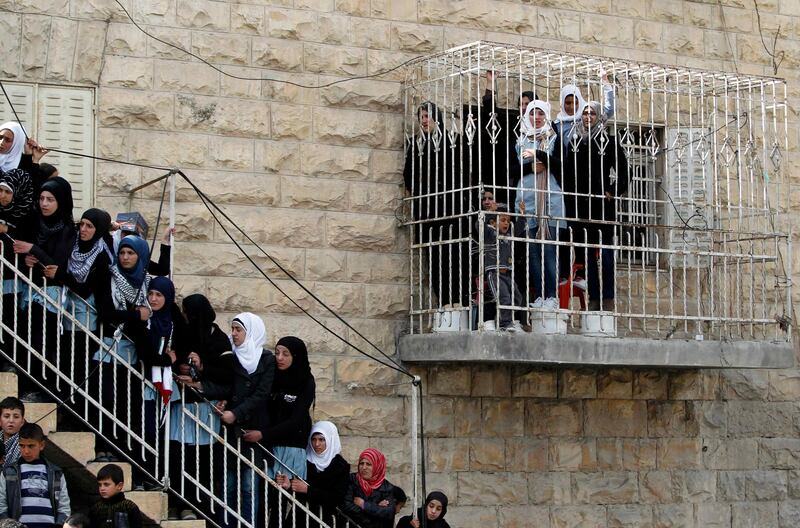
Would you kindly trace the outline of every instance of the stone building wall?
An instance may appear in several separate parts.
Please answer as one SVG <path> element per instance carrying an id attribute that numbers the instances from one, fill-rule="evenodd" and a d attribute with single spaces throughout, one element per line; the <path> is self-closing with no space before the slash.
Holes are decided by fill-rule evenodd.
<path id="1" fill-rule="evenodd" d="M 97 87 L 97 154 L 115 159 L 180 167 L 286 267 L 390 354 L 405 325 L 408 289 L 407 237 L 393 214 L 400 201 L 403 141 L 399 73 L 315 90 L 271 82 L 232 79 L 140 33 L 112 0 L 0 0 L 1 79 Z M 449 516 L 452 526 L 511 527 L 635 526 L 794 527 L 800 523 L 800 371 L 702 371 L 560 370 L 477 367 L 424 370 L 429 488 L 442 487 L 453 500 Z M 525 1 L 473 0 L 121 0 L 137 21 L 161 38 L 195 52 L 234 75 L 258 78 L 262 76 L 309 84 L 378 72 L 415 56 L 482 39 L 716 70 L 773 74 L 772 58 L 765 52 L 778 28 L 779 75 L 788 77 L 794 112 L 800 74 L 800 1 L 758 0 L 758 14 L 751 0 L 533 0 Z M 179 185 L 177 279 L 181 293 L 200 291 L 211 296 L 223 322 L 235 311 L 252 310 L 264 316 L 272 343 L 281 335 L 296 334 L 308 340 L 319 390 L 314 414 L 339 423 L 349 460 L 370 444 L 389 454 L 389 479 L 408 485 L 408 388 L 397 375 L 361 357 L 319 329 L 257 275 L 239 255 L 187 185 Z M 115 211 L 128 209 L 128 189 L 161 174 L 157 171 L 100 162 L 96 172 L 97 204 Z M 254 258 L 316 316 L 361 346 L 360 340 L 284 278 L 265 257 Z M 137 194 L 132 205 L 153 217 L 162 188 L 156 185 Z M 788 153 L 792 207 L 800 206 L 798 150 Z M 795 149 L 798 141 L 794 116 L 790 141 Z M 800 270 L 800 258 L 793 254 L 793 269 Z"/>

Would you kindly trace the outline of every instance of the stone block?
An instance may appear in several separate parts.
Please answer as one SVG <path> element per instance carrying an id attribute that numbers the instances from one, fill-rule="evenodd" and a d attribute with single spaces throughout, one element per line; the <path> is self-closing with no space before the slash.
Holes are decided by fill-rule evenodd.
<path id="1" fill-rule="evenodd" d="M 636 20 L 634 27 L 634 46 L 639 49 L 656 50 L 661 50 L 663 46 L 663 39 L 662 34 L 664 25 L 662 23 L 643 20 Z"/>
<path id="2" fill-rule="evenodd" d="M 798 424 L 792 423 L 797 412 L 796 404 L 786 402 L 766 403 L 751 401 L 732 401 L 727 403 L 728 421 L 728 433 L 733 436 L 749 436 L 792 437 L 797 435 Z"/>
<path id="3" fill-rule="evenodd" d="M 22 24 L 22 16 L 11 12 L 5 11 L 0 13 L 0 33 L 6 36 L 4 44 L 4 49 L 7 55 L 7 59 L 0 65 L 0 75 L 7 78 L 14 78 L 20 75 L 20 44 Z"/>
<path id="4" fill-rule="evenodd" d="M 442 49 L 443 41 L 443 30 L 441 26 L 433 26 L 417 24 L 396 22 L 392 24 L 391 35 L 392 48 L 419 53 L 437 51 Z"/>
<path id="5" fill-rule="evenodd" d="M 153 62 L 148 59 L 141 59 L 117 56 L 106 56 L 105 62 L 101 78 L 101 84 L 108 86 L 112 86 L 128 88 L 149 89 L 153 87 L 154 74 L 153 71 Z"/>
<path id="6" fill-rule="evenodd" d="M 155 164 L 165 166 L 200 166 L 205 162 L 208 145 L 208 139 L 201 136 L 160 132 L 135 130 L 130 132 L 128 149 L 130 161 L 149 164 Z"/>
<path id="7" fill-rule="evenodd" d="M 524 432 L 524 401 L 517 399 L 502 399 L 484 398 L 482 401 L 482 431 L 484 435 L 492 437 L 516 437 L 523 436 Z"/>
<path id="8" fill-rule="evenodd" d="M 763 470 L 758 471 L 751 471 L 745 472 L 745 486 L 746 500 L 751 501 L 781 501 L 787 498 L 788 491 L 787 472 L 783 471 Z"/>
<path id="9" fill-rule="evenodd" d="M 57 426 L 57 407 L 55 403 L 31 403 L 25 402 L 25 418 L 27 422 L 38 423 L 42 428 L 45 435 L 55 431 Z"/>
<path id="10" fill-rule="evenodd" d="M 32 79 L 43 79 L 45 74 L 47 51 L 48 47 L 52 21 L 51 17 L 39 15 L 24 15 L 22 21 L 22 35 L 21 58 L 22 73 L 25 78 Z"/>
<path id="11" fill-rule="evenodd" d="M 356 46 L 360 47 L 378 49 L 388 49 L 391 45 L 391 23 L 373 18 L 351 18 L 351 43 Z"/>
<path id="12" fill-rule="evenodd" d="M 457 4 L 444 0 L 432 0 L 419 5 L 418 21 L 427 24 L 450 24 L 463 27 L 469 27 L 506 33 L 533 34 L 536 30 L 536 10 L 528 6 L 518 5 L 504 5 L 502 10 L 493 4 L 476 0 L 466 0 Z"/>
<path id="13" fill-rule="evenodd" d="M 562 41 L 576 41 L 580 40 L 580 13 L 563 10 L 540 8 L 538 11 L 537 24 L 539 36 Z"/>
<path id="14" fill-rule="evenodd" d="M 443 366 L 435 366 L 429 369 L 429 385 L 428 389 L 430 394 L 435 394 L 457 396 L 469 396 L 471 392 L 472 375 L 469 367 Z"/>
<path id="15" fill-rule="evenodd" d="M 775 502 L 746 502 L 732 504 L 732 517 L 731 528 L 750 528 L 758 526 L 778 526 L 778 504 Z"/>
<path id="16" fill-rule="evenodd" d="M 265 209 L 261 208 L 251 208 L 231 207 L 229 213 L 231 217 L 236 218 L 243 230 L 247 232 L 256 242 L 264 242 L 293 247 L 321 247 L 324 241 L 324 233 L 319 229 L 319 225 L 324 225 L 324 216 L 321 212 L 305 211 L 297 211 L 289 209 L 281 209 L 279 214 L 266 213 L 270 219 L 269 223 L 264 222 Z M 224 234 L 218 236 L 218 240 L 227 240 Z"/>
<path id="17" fill-rule="evenodd" d="M 98 116 L 101 125 L 113 127 L 150 128 L 158 128 L 163 129 L 172 127 L 174 108 L 173 99 L 171 95 L 135 90 L 127 90 L 106 88 L 100 91 L 98 106 Z"/>
<path id="18" fill-rule="evenodd" d="M 267 19 L 268 30 L 269 36 L 282 39 L 289 39 L 305 41 L 318 39 L 317 13 L 310 11 L 278 9 L 269 9 Z"/>
<path id="19" fill-rule="evenodd" d="M 548 472 L 536 472 L 528 474 L 528 484 L 529 502 L 533 504 L 560 505 L 571 503 L 571 488 L 570 473 L 566 472 Z"/>
<path id="20" fill-rule="evenodd" d="M 517 397 L 542 398 L 555 398 L 557 395 L 557 375 L 555 371 L 526 368 L 520 368 L 511 370 L 512 396 Z"/>
<path id="21" fill-rule="evenodd" d="M 611 369 L 611 370 L 599 372 L 597 376 L 597 397 L 613 399 L 631 398 L 633 391 L 633 372 L 628 369 Z"/>
<path id="22" fill-rule="evenodd" d="M 0 372 L 0 394 L 7 396 L 11 396 L 18 397 L 18 379 L 17 374 L 9 372 Z"/>
<path id="23" fill-rule="evenodd" d="M 498 518 L 497 508 L 493 506 L 462 506 L 458 506 L 448 507 L 447 520 L 451 526 L 468 526 L 474 524 L 483 528 L 498 528 Z"/>
<path id="24" fill-rule="evenodd" d="M 148 39 L 147 46 L 147 55 L 151 57 L 162 59 L 172 59 L 180 61 L 185 61 L 187 56 L 182 50 L 190 50 L 191 46 L 192 32 L 188 30 L 183 30 L 176 28 L 162 28 L 155 26 L 150 26 L 147 30 L 160 40 L 165 42 L 160 42 L 154 39 Z M 196 66 L 202 66 L 208 70 L 207 66 L 195 63 Z"/>
<path id="25" fill-rule="evenodd" d="M 374 361 L 365 359 L 348 357 L 336 359 L 336 377 L 337 387 L 343 391 L 349 391 L 355 395 L 392 395 L 397 390 L 392 386 L 401 384 L 404 380 L 400 374 L 393 370 L 385 367 Z M 444 411 L 440 408 L 430 409 L 430 405 L 448 405 L 452 411 L 452 400 L 441 400 L 426 404 L 426 417 L 429 413 L 432 419 Z M 452 426 L 443 433 L 439 430 L 443 427 L 440 421 L 430 423 L 430 430 L 426 422 L 426 433 L 435 436 L 452 433 Z M 406 392 L 404 387 L 402 392 Z"/>
<path id="26" fill-rule="evenodd" d="M 481 434 L 481 407 L 480 400 L 476 398 L 459 398 L 455 400 L 455 422 L 454 424 L 456 436 L 477 436 Z"/>
<path id="27" fill-rule="evenodd" d="M 402 104 L 399 84 L 368 80 L 356 80 L 351 82 L 337 84 L 320 90 L 321 101 L 332 107 L 348 107 L 362 109 L 368 109 L 380 111 L 398 111 L 402 109 Z M 326 77 L 323 82 L 330 81 Z"/>
<path id="28" fill-rule="evenodd" d="M 769 399 L 772 401 L 798 401 L 800 398 L 800 372 L 796 370 L 790 370 L 781 370 L 769 371 L 768 376 L 769 382 Z"/>
<path id="29" fill-rule="evenodd" d="M 427 470 L 433 472 L 448 472 L 469 471 L 470 447 L 470 441 L 466 439 L 450 438 L 426 438 L 427 457 Z M 426 434 L 428 429 L 426 424 Z"/>
<path id="30" fill-rule="evenodd" d="M 374 215 L 363 215 L 343 213 L 327 213 L 327 233 L 328 243 L 333 247 L 341 249 L 364 250 L 390 250 L 396 245 L 396 226 L 394 218 Z"/>
<path id="31" fill-rule="evenodd" d="M 395 20 L 417 21 L 417 5 L 409 2 L 397 2 L 390 0 L 373 0 L 371 3 L 371 17 Z"/>
<path id="32" fill-rule="evenodd" d="M 600 504 L 622 504 L 635 502 L 638 498 L 638 481 L 636 473 L 622 472 L 592 472 L 590 473 L 573 473 L 572 478 L 572 485 L 574 498 L 577 503 Z"/>
<path id="33" fill-rule="evenodd" d="M 250 5 L 234 4 L 230 6 L 231 14 L 231 29 L 233 33 L 244 34 L 262 35 L 266 34 L 266 16 L 264 7 L 255 5 Z"/>
<path id="34" fill-rule="evenodd" d="M 293 174 L 300 172 L 301 157 L 300 148 L 300 144 L 283 141 L 256 141 L 255 146 L 255 169 L 273 173 Z"/>
<path id="35" fill-rule="evenodd" d="M 106 50 L 110 54 L 114 55 L 145 56 L 147 53 L 147 45 L 148 37 L 138 30 L 131 24 L 116 23 L 112 22 L 108 26 Z"/>
<path id="36" fill-rule="evenodd" d="M 702 444 L 702 440 L 690 438 L 663 438 L 658 440 L 657 453 L 659 469 L 698 469 L 702 467 L 703 448 Z"/>
<path id="37" fill-rule="evenodd" d="M 46 70 L 46 78 L 53 80 L 68 80 L 71 78 L 73 61 L 77 37 L 78 23 L 75 21 L 62 18 L 53 18 L 51 26 L 49 51 L 48 52 Z"/>
<path id="38" fill-rule="evenodd" d="M 351 76 L 365 75 L 366 71 L 366 56 L 364 51 L 358 48 L 350 48 L 339 46 L 333 46 L 305 43 L 304 48 L 304 64 L 306 71 L 312 72 Z"/>
<path id="39" fill-rule="evenodd" d="M 333 180 L 328 181 L 319 179 L 292 176 L 281 178 L 281 203 L 284 207 L 324 209 L 346 209 L 348 187 L 340 182 Z"/>
<path id="40" fill-rule="evenodd" d="M 331 339 L 331 334 L 305 315 L 285 315 L 271 314 L 268 320 L 267 328 L 272 347 L 280 336 L 291 335 L 302 335 L 308 349 L 313 351 L 311 355 L 320 354 L 340 355 L 351 349 L 337 339 Z M 326 318 L 320 318 L 324 323 L 335 332 L 341 335 L 345 335 L 347 331 L 343 323 L 337 320 Z M 330 364 L 330 370 L 327 374 L 331 381 L 334 375 L 334 365 Z M 232 318 L 236 314 L 230 314 Z"/>
<path id="41" fill-rule="evenodd" d="M 664 35 L 669 35 L 664 44 L 664 50 L 686 56 L 704 57 L 704 30 L 679 25 L 665 25 L 664 30 Z"/>
<path id="42" fill-rule="evenodd" d="M 400 65 L 413 59 L 418 58 L 417 54 L 407 52 L 373 49 L 367 49 L 367 72 L 370 74 L 382 73 L 381 79 L 393 81 L 403 81 L 403 68 L 395 69 Z"/>
<path id="43" fill-rule="evenodd" d="M 408 279 L 409 272 L 408 255 L 348 253 L 347 262 L 347 280 L 364 283 L 378 282 L 385 283 L 399 283 Z"/>
<path id="44" fill-rule="evenodd" d="M 682 472 L 664 471 L 647 471 L 639 475 L 639 485 L 641 501 L 645 503 L 658 504 L 667 504 L 680 501 L 684 493 L 684 478 Z"/>
<path id="45" fill-rule="evenodd" d="M 800 525 L 800 501 L 784 501 L 779 503 L 778 508 L 779 528 L 791 528 Z"/>
<path id="46" fill-rule="evenodd" d="M 746 497 L 746 478 L 747 472 L 741 471 L 722 471 L 717 473 L 717 500 L 733 502 L 744 501 Z"/>
<path id="47" fill-rule="evenodd" d="M 388 182 L 401 182 L 404 163 L 403 152 L 380 150 L 373 150 L 370 156 L 371 176 L 373 181 Z"/>
<path id="48" fill-rule="evenodd" d="M 654 527 L 653 520 L 653 512 L 651 506 L 630 504 L 631 505 L 625 505 L 609 506 L 607 516 L 607 526 L 610 528 L 650 528 Z"/>
<path id="49" fill-rule="evenodd" d="M 655 1 L 651 0 L 648 4 L 648 16 L 655 20 L 663 22 L 678 23 L 683 22 L 683 2 L 679 0 L 673 0 Z"/>
<path id="50" fill-rule="evenodd" d="M 333 177 L 338 179 L 359 180 L 367 180 L 370 171 L 369 166 L 370 155 L 369 150 L 325 145 L 315 145 L 311 156 L 303 156 L 302 161 L 302 173 L 318 177 Z"/>
<path id="51" fill-rule="evenodd" d="M 218 63 L 242 65 L 247 65 L 250 61 L 250 41 L 249 37 L 241 35 L 234 35 L 226 33 L 194 32 L 192 38 L 192 51 L 197 55 L 212 63 Z"/>
<path id="52" fill-rule="evenodd" d="M 343 434 L 366 436 L 373 436 L 391 434 L 406 434 L 405 409 L 403 399 L 386 397 L 351 397 L 344 399 L 334 399 L 327 396 L 317 399 L 316 403 L 315 418 L 333 421 Z"/>
<path id="53" fill-rule="evenodd" d="M 346 279 L 345 266 L 346 254 L 342 252 L 326 250 L 314 250 L 308 249 L 306 253 L 305 271 L 304 275 L 309 279 L 314 280 L 341 281 Z"/>
<path id="54" fill-rule="evenodd" d="M 549 511 L 547 507 L 525 506 L 506 506 L 508 507 L 498 508 L 498 523 L 505 528 L 522 528 L 530 526 L 531 519 L 536 519 L 537 528 L 549 528 Z"/>
<path id="55" fill-rule="evenodd" d="M 654 528 L 677 528 L 685 526 L 691 526 L 693 518 L 693 508 L 691 504 L 668 504 L 662 505 L 660 504 L 653 507 L 653 524 Z"/>
<path id="56" fill-rule="evenodd" d="M 282 103 L 271 105 L 272 123 L 272 139 L 288 139 L 305 140 L 310 139 L 311 133 L 311 117 L 312 115 L 310 107 L 287 105 Z"/>
<path id="57" fill-rule="evenodd" d="M 708 502 L 713 502 L 716 497 L 717 474 L 712 471 L 687 471 L 684 476 L 685 486 L 685 495 L 680 502 L 689 502 L 693 503 Z"/>
<path id="58" fill-rule="evenodd" d="M 622 439 L 622 466 L 624 470 L 633 471 L 639 471 L 657 468 L 657 444 L 656 440 L 646 439 Z"/>
<path id="59" fill-rule="evenodd" d="M 619 439 L 603 438 L 598 438 L 596 441 L 597 465 L 599 470 L 614 471 L 619 471 L 623 469 L 623 462 L 622 443 Z"/>
<path id="60" fill-rule="evenodd" d="M 161 521 L 159 526 L 162 528 L 206 528 L 206 520 L 204 519 L 194 521 L 176 520 L 168 521 L 170 520 Z"/>
<path id="61" fill-rule="evenodd" d="M 314 127 L 315 139 L 324 143 L 364 146 L 380 146 L 386 137 L 385 122 L 381 114 L 360 111 L 318 108 L 314 116 Z"/>
<path id="62" fill-rule="evenodd" d="M 492 438 L 474 438 L 470 440 L 470 471 L 501 471 L 506 469 L 505 464 L 506 457 L 505 452 L 505 443 L 502 439 Z M 508 468 L 517 470 L 520 468 Z"/>
<path id="63" fill-rule="evenodd" d="M 647 401 L 647 408 L 648 436 L 657 437 L 685 436 L 687 432 L 687 426 L 688 418 L 686 410 L 686 402 L 682 401 Z"/>
<path id="64" fill-rule="evenodd" d="M 186 27 L 211 30 L 226 31 L 230 29 L 230 6 L 225 2 L 202 0 L 177 0 L 177 20 L 180 25 Z"/>
<path id="65" fill-rule="evenodd" d="M 69 2 L 65 0 L 18 0 L 15 4 L 15 8 L 23 12 L 30 13 L 48 14 L 57 15 L 69 15 Z M 4 8 L 9 6 L 3 5 Z"/>
<path id="66" fill-rule="evenodd" d="M 559 394 L 559 398 L 572 399 L 595 398 L 597 393 L 595 372 L 590 370 L 566 369 L 560 372 Z"/>
<path id="67" fill-rule="evenodd" d="M 720 390 L 720 380 L 718 371 L 696 370 L 677 371 L 670 375 L 669 398 L 677 400 L 709 400 L 718 399 Z"/>
<path id="68" fill-rule="evenodd" d="M 584 416 L 582 402 L 578 401 L 545 401 L 527 400 L 526 405 L 526 414 L 527 434 L 532 435 L 549 437 L 554 436 L 580 436 L 583 431 Z"/>
<path id="69" fill-rule="evenodd" d="M 224 135 L 220 138 L 214 138 L 210 140 L 210 147 L 208 153 L 209 164 L 216 167 L 239 170 L 253 170 L 254 146 L 252 140 L 230 137 Z M 225 128 L 228 126 L 222 118 L 220 121 L 220 128 Z M 234 194 L 242 194 L 242 189 L 237 189 Z M 275 196 L 273 187 L 271 197 Z M 274 198 L 270 198 L 270 203 L 274 201 Z"/>
<path id="70" fill-rule="evenodd" d="M 581 41 L 590 44 L 597 44 L 615 46 L 628 47 L 633 44 L 633 37 L 634 33 L 632 20 L 610 16 L 591 14 L 592 15 L 581 14 Z"/>
<path id="71" fill-rule="evenodd" d="M 692 436 L 701 436 L 705 437 L 722 436 L 727 435 L 727 421 L 726 406 L 725 402 L 717 401 L 690 401 L 686 403 L 686 413 L 688 421 L 686 425 L 686 431 Z"/>
<path id="72" fill-rule="evenodd" d="M 705 446 L 706 450 L 703 455 L 705 466 L 710 469 L 753 469 L 759 467 L 759 450 L 758 441 L 754 439 L 709 438 L 705 440 Z"/>
<path id="73" fill-rule="evenodd" d="M 457 504 L 470 506 L 490 504 L 503 505 L 523 505 L 527 503 L 527 481 L 525 473 L 512 473 L 508 472 L 490 473 L 469 471 L 458 475 L 458 493 Z"/>
<path id="74" fill-rule="evenodd" d="M 83 432 L 52 432 L 48 437 L 48 442 L 53 444 L 66 453 L 79 464 L 84 465 L 90 460 L 95 459 L 95 434 Z"/>
<path id="75" fill-rule="evenodd" d="M 606 511 L 604 506 L 586 506 L 561 506 L 551 508 L 551 522 L 550 526 L 553 528 L 606 528 Z"/>
<path id="76" fill-rule="evenodd" d="M 370 12 L 370 0 L 335 0 L 335 11 L 346 13 L 350 15 L 362 17 L 369 16 Z"/>
<path id="77" fill-rule="evenodd" d="M 647 410 L 645 401 L 627 400 L 587 400 L 585 404 L 586 419 L 585 424 L 585 434 L 592 436 L 623 437 L 638 437 L 647 435 Z"/>
<path id="78" fill-rule="evenodd" d="M 596 442 L 592 439 L 575 440 L 559 439 L 551 439 L 549 447 L 550 453 L 550 466 L 551 470 L 560 471 L 590 471 L 596 469 L 597 465 L 596 446 Z"/>
<path id="79" fill-rule="evenodd" d="M 544 439 L 514 438 L 509 438 L 505 440 L 506 468 L 529 472 L 546 471 L 548 467 L 548 441 Z"/>
<path id="80" fill-rule="evenodd" d="M 302 71 L 303 67 L 303 44 L 298 42 L 286 41 L 281 39 L 263 38 L 254 38 L 252 40 L 252 61 L 253 65 L 265 67 L 266 68 L 293 72 Z"/>
<path id="81" fill-rule="evenodd" d="M 237 97 L 249 99 L 261 99 L 263 82 L 261 70 L 257 68 L 226 66 L 224 70 L 230 74 L 221 76 L 220 81 L 220 95 L 231 97 Z M 233 78 L 230 75 L 235 75 L 243 78 L 241 79 Z"/>
<path id="82" fill-rule="evenodd" d="M 195 63 L 183 63 L 168 61 L 155 61 L 155 88 L 158 90 L 176 92 L 185 92 L 205 94 L 219 94 L 220 74 L 204 65 Z"/>
<path id="83" fill-rule="evenodd" d="M 758 456 L 759 467 L 771 469 L 796 469 L 800 468 L 800 439 L 792 438 L 763 438 L 758 441 L 759 445 Z"/>
<path id="84" fill-rule="evenodd" d="M 472 376 L 472 396 L 476 397 L 483 396 L 511 396 L 510 370 L 506 367 L 481 367 L 473 369 Z"/>
<path id="85" fill-rule="evenodd" d="M 669 378 L 666 372 L 658 370 L 640 370 L 635 372 L 633 383 L 633 399 L 643 399 L 660 400 L 667 399 L 668 395 L 668 384 Z"/>
<path id="86" fill-rule="evenodd" d="M 354 33 L 350 25 L 351 17 L 338 14 L 324 14 L 320 13 L 317 22 L 317 34 L 314 40 L 329 44 L 350 45 L 354 44 Z"/>
<path id="87" fill-rule="evenodd" d="M 178 95 L 175 116 L 175 123 L 178 128 L 193 131 L 206 131 L 215 133 L 225 136 L 238 136 L 263 138 L 270 136 L 270 106 L 266 103 L 225 98 L 194 96 L 196 95 Z"/>
<path id="88" fill-rule="evenodd" d="M 717 31 L 707 31 L 704 31 L 704 40 L 703 44 L 706 58 L 731 60 L 736 52 L 733 46 L 733 38 L 728 36 L 725 32 Z"/>
<path id="89" fill-rule="evenodd" d="M 696 504 L 694 508 L 694 518 L 695 526 L 702 526 L 706 528 L 731 528 L 731 505 L 718 503 L 705 503 L 701 504 Z"/>
<path id="90" fill-rule="evenodd" d="M 389 285 L 368 285 L 366 288 L 366 316 L 375 318 L 400 317 L 408 313 L 408 291 L 407 286 Z"/>
<path id="91" fill-rule="evenodd" d="M 167 494 L 160 492 L 132 491 L 126 493 L 126 498 L 134 502 L 139 508 L 143 516 L 157 522 L 167 519 Z"/>

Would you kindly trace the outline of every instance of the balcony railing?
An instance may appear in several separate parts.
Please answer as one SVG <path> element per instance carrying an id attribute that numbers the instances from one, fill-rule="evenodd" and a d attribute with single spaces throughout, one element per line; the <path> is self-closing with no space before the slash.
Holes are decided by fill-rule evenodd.
<path id="1" fill-rule="evenodd" d="M 790 342 L 793 313 L 791 301 L 791 225 L 787 220 L 786 155 L 789 145 L 785 81 L 779 79 L 686 69 L 480 42 L 421 59 L 409 68 L 404 86 L 406 154 L 405 224 L 410 232 L 410 318 L 412 334 L 453 330 L 485 332 L 501 329 L 611 337 L 675 338 L 721 341 Z"/>

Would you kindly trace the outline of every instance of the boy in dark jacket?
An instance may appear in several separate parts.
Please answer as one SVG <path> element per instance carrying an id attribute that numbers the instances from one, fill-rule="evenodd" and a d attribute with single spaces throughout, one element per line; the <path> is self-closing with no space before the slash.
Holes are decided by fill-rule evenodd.
<path id="1" fill-rule="evenodd" d="M 98 491 L 101 499 L 93 505 L 90 511 L 90 524 L 92 528 L 141 528 L 142 524 L 141 512 L 136 504 L 125 497 L 123 492 L 124 482 L 123 470 L 117 464 L 107 464 L 101 468 L 97 475 Z"/>
<path id="2" fill-rule="evenodd" d="M 12 466 L 5 468 L 0 476 L 0 519 L 11 518 L 18 520 L 30 528 L 51 528 L 56 525 L 61 526 L 70 515 L 70 501 L 63 472 L 60 468 L 49 462 L 41 455 L 45 445 L 45 437 L 40 425 L 33 423 L 25 423 L 19 433 L 20 460 Z"/>

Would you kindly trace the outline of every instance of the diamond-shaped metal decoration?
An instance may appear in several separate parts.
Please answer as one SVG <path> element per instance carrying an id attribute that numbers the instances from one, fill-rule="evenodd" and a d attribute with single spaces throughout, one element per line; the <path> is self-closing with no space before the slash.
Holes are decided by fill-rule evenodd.
<path id="1" fill-rule="evenodd" d="M 471 146 L 473 142 L 477 128 L 473 114 L 472 116 L 471 112 L 467 118 L 467 122 L 465 126 L 465 135 L 467 139 L 467 144 Z"/>
<path id="2" fill-rule="evenodd" d="M 430 139 L 433 145 L 434 152 L 439 152 L 440 147 L 443 136 L 443 134 L 439 125 L 438 121 L 436 121 L 433 130 L 430 134 Z"/>
<path id="3" fill-rule="evenodd" d="M 607 132 L 605 128 L 604 128 L 595 136 L 594 141 L 600 155 L 604 155 L 606 150 L 609 143 L 609 137 Z"/>
<path id="4" fill-rule="evenodd" d="M 689 145 L 688 136 L 685 132 L 677 132 L 675 139 L 669 149 L 674 153 L 676 160 L 676 164 L 681 163 L 685 154 L 686 148 Z"/>
<path id="5" fill-rule="evenodd" d="M 517 119 L 513 131 L 516 137 L 521 137 L 522 131 L 521 133 L 522 127 L 522 121 L 524 116 L 520 115 Z"/>
<path id="6" fill-rule="evenodd" d="M 569 142 L 569 145 L 572 151 L 573 152 L 577 152 L 581 142 L 581 138 L 579 134 L 577 132 L 573 132 Z"/>
<path id="7" fill-rule="evenodd" d="M 782 158 L 782 153 L 779 144 L 775 142 L 772 149 L 770 153 L 770 159 L 772 163 L 773 167 L 775 171 L 779 171 L 781 166 Z"/>
<path id="8" fill-rule="evenodd" d="M 733 147 L 731 138 L 727 135 L 723 140 L 723 141 L 719 150 L 718 155 L 721 164 L 725 167 L 729 167 L 735 162 L 736 158 L 736 152 Z"/>
<path id="9" fill-rule="evenodd" d="M 450 128 L 446 131 L 448 136 L 449 142 L 449 146 L 454 149 L 457 145 L 457 136 L 458 124 L 456 120 L 455 115 L 451 116 Z"/>
<path id="10" fill-rule="evenodd" d="M 620 141 L 620 144 L 624 150 L 627 158 L 631 158 L 633 151 L 636 146 L 635 143 L 635 139 L 633 134 L 628 128 L 624 128 L 622 133 L 619 137 Z"/>
<path id="11" fill-rule="evenodd" d="M 420 132 L 416 139 L 417 152 L 418 156 L 422 157 L 424 154 L 424 149 L 426 141 L 425 133 L 424 132 Z"/>
<path id="12" fill-rule="evenodd" d="M 501 129 L 498 118 L 496 112 L 491 112 L 490 117 L 487 123 L 485 128 L 489 135 L 490 142 L 492 145 L 496 145 L 497 139 L 500 135 Z"/>
<path id="13" fill-rule="evenodd" d="M 651 130 L 647 134 L 647 138 L 645 144 L 651 157 L 655 158 L 660 151 L 660 145 L 656 137 L 655 131 Z"/>
<path id="14" fill-rule="evenodd" d="M 704 133 L 697 142 L 697 146 L 694 148 L 694 152 L 705 164 L 711 152 L 710 151 L 709 144 Z"/>

